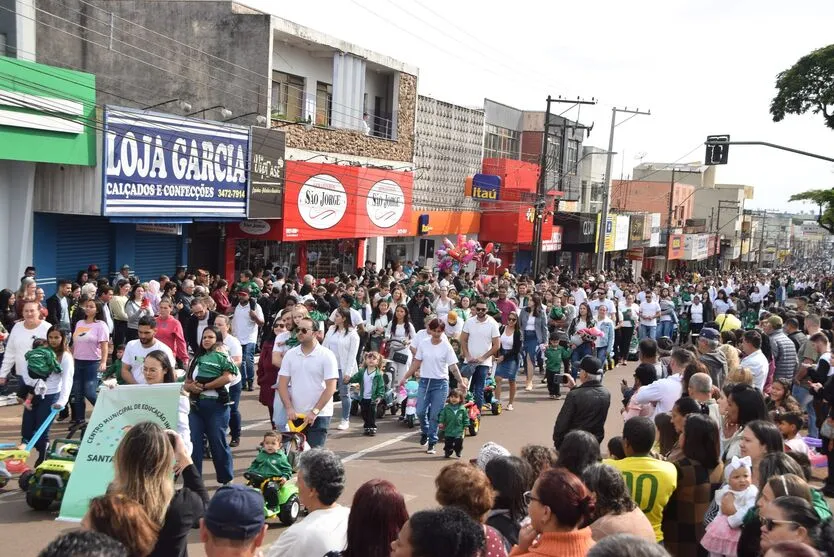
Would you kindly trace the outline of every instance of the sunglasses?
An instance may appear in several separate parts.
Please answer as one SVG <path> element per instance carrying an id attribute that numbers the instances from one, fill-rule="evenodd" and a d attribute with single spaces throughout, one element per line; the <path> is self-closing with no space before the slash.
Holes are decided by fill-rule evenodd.
<path id="1" fill-rule="evenodd" d="M 532 491 L 527 491 L 523 493 L 523 500 L 525 504 L 529 506 L 532 500 L 533 501 L 542 502 L 539 498 L 534 495 Z"/>
<path id="2" fill-rule="evenodd" d="M 296 330 L 300 333 L 305 334 L 312 332 L 312 330 L 307 328 L 301 327 Z"/>
<path id="3" fill-rule="evenodd" d="M 760 516 L 760 521 L 763 528 L 767 531 L 771 531 L 778 525 L 786 525 L 790 524 L 795 525 L 799 525 L 795 521 L 783 520 L 779 520 L 761 517 Z"/>
<path id="4" fill-rule="evenodd" d="M 477 312 L 485 312 L 487 308 L 483 307 L 477 307 L 475 308 Z"/>
<path id="5" fill-rule="evenodd" d="M 517 321 L 517 318 L 513 317 L 508 317 L 508 321 L 514 322 Z"/>
<path id="6" fill-rule="evenodd" d="M 285 328 L 285 324 L 283 323 L 278 323 L 274 324 L 273 328 Z"/>

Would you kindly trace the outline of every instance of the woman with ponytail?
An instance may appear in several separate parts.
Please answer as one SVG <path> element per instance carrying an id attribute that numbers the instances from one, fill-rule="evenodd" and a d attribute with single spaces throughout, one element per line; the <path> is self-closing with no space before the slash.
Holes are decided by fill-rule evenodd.
<path id="1" fill-rule="evenodd" d="M 536 481 L 532 490 L 525 493 L 524 497 L 527 504 L 530 523 L 522 528 L 519 537 L 519 543 L 513 549 L 510 556 L 515 557 L 523 556 L 584 557 L 594 544 L 590 527 L 581 527 L 589 523 L 595 509 L 595 497 L 577 476 L 562 467 L 545 470 Z"/>

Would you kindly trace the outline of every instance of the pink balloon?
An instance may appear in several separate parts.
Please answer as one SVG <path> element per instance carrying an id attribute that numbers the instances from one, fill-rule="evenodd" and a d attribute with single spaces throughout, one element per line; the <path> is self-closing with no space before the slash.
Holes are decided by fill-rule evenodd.
<path id="1" fill-rule="evenodd" d="M 491 254 L 494 248 L 494 244 L 492 242 L 488 242 L 485 248 L 485 252 L 488 254 Z"/>

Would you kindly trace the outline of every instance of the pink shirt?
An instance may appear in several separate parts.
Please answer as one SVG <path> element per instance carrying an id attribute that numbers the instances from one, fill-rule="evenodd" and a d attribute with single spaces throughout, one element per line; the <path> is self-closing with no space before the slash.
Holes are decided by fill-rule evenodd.
<path id="1" fill-rule="evenodd" d="M 175 317 L 169 317 L 166 319 L 157 318 L 157 328 L 155 338 L 170 348 L 176 358 L 185 363 L 188 359 L 188 355 L 187 348 L 181 323 Z"/>
<path id="2" fill-rule="evenodd" d="M 101 343 L 109 340 L 109 329 L 106 323 L 102 321 L 94 321 L 92 324 L 85 321 L 79 321 L 76 325 L 75 331 L 73 335 L 73 344 L 72 351 L 73 355 L 76 360 L 92 361 L 100 361 L 102 356 L 101 351 Z"/>
<path id="3" fill-rule="evenodd" d="M 502 317 L 501 319 L 502 323 L 506 325 L 509 314 L 513 312 L 518 312 L 518 307 L 510 299 L 506 298 L 503 300 L 499 299 L 496 301 L 496 305 L 500 312 Z"/>

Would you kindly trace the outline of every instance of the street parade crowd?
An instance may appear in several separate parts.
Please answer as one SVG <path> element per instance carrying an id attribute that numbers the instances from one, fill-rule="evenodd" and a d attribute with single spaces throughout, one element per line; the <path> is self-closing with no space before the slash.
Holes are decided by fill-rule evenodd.
<path id="1" fill-rule="evenodd" d="M 179 418 L 175 431 L 146 421 L 127 430 L 114 455 L 115 478 L 106 494 L 93 498 L 80 530 L 60 535 L 41 556 L 186 556 L 188 531 L 197 527 L 207 555 L 446 557 L 525 555 L 572 556 L 834 555 L 832 512 L 825 498 L 834 494 L 834 382 L 831 365 L 833 272 L 812 260 L 794 268 L 633 274 L 628 270 L 574 272 L 554 267 L 535 277 L 504 272 L 494 275 L 395 264 L 379 270 L 370 260 L 354 274 L 323 278 L 275 269 L 243 270 L 233 284 L 202 269 L 177 268 L 171 277 L 136 277 L 126 264 L 114 278 L 102 277 L 95 263 L 71 280 L 58 280 L 57 292 L 45 300 L 32 267 L 16 289 L 0 290 L 0 384 L 21 402 L 21 441 L 25 444 L 57 408 L 58 421 L 83 434 L 87 412 L 101 390 L 131 384 L 181 383 Z M 450 460 L 435 479 L 437 508 L 409 514 L 399 488 L 384 479 L 371 480 L 356 490 L 349 508 L 338 503 L 347 483 L 341 459 L 327 448 L 328 437 L 361 428 L 363 435 L 375 436 L 380 409 L 417 425 L 425 452 Z M 492 441 L 482 445 L 472 463 L 457 460 L 480 412 L 513 412 L 518 389 L 531 390 L 541 380 L 551 400 L 561 400 L 550 443 L 526 446 L 517 456 Z M 259 454 L 242 479 L 234 476 L 233 457 L 241 435 L 240 396 L 255 389 L 268 420 Z M 268 508 L 287 481 L 295 481 L 305 515 L 269 547 L 263 547 Z M 633 380 L 621 384 L 622 435 L 604 440 L 612 393 L 601 383 L 605 373 L 636 360 Z M 204 459 L 212 462 L 220 488 L 210 498 L 201 475 Z M 813 486 L 812 471 L 827 468 L 829 473 L 821 490 Z M 50 427 L 33 447 L 43 461 Z M 288 450 L 285 438 L 301 431 L 304 437 Z"/>

